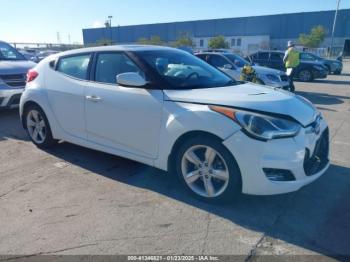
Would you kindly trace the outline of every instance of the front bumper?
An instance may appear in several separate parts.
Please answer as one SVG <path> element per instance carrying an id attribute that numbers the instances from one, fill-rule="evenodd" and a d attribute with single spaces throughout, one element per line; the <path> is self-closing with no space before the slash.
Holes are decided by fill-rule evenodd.
<path id="1" fill-rule="evenodd" d="M 324 174 L 329 167 L 329 150 L 326 152 L 327 156 L 323 163 L 317 169 L 311 170 L 305 164 L 310 162 L 311 157 L 318 148 L 319 141 L 325 136 L 328 131 L 327 123 L 322 119 L 319 134 L 313 133 L 308 134 L 308 129 L 302 129 L 300 133 L 294 138 L 278 139 L 265 142 L 260 141 L 250 138 L 240 131 L 236 133 L 223 143 L 229 149 L 236 160 L 240 169 L 242 177 L 242 191 L 244 194 L 257 195 L 271 195 L 288 193 L 296 191 L 316 180 Z M 288 170 L 293 174 L 295 179 L 292 181 L 273 181 L 269 179 L 264 171 L 265 169 Z M 329 147 L 329 140 L 327 144 Z"/>
<path id="2" fill-rule="evenodd" d="M 23 93 L 24 89 L 0 89 L 0 108 L 17 108 L 19 105 L 21 94 Z"/>

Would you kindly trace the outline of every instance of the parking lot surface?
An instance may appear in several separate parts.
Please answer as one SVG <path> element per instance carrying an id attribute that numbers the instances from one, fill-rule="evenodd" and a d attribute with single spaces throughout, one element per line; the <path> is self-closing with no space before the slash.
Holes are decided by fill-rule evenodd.
<path id="1" fill-rule="evenodd" d="M 83 148 L 67 143 L 62 143 L 48 151 L 39 150 L 30 142 L 20 124 L 17 110 L 0 112 L 0 255 L 75 254 L 133 254 L 190 254 L 241 255 L 247 258 L 263 255 L 300 255 L 319 254 L 341 259 L 350 254 L 350 62 L 346 62 L 344 74 L 309 83 L 295 82 L 299 94 L 311 100 L 322 112 L 330 125 L 331 135 L 331 156 L 332 164 L 328 172 L 319 180 L 295 193 L 278 196 L 241 196 L 230 205 L 216 206 L 197 201 L 187 194 L 174 177 L 158 170 L 121 158 Z"/>

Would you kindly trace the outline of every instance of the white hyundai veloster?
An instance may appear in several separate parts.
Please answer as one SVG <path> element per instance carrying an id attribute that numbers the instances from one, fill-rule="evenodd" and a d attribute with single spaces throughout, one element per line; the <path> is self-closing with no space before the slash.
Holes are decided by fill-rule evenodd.
<path id="1" fill-rule="evenodd" d="M 295 191 L 319 178 L 329 168 L 329 130 L 319 111 L 306 99 L 288 92 L 253 84 L 232 81 L 228 76 L 192 55 L 183 51 L 170 48 L 146 46 L 110 46 L 69 51 L 47 58 L 27 74 L 27 85 L 20 102 L 20 114 L 23 125 L 35 145 L 42 148 L 51 146 L 60 140 L 131 159 L 178 175 L 186 188 L 200 198 L 212 201 L 232 199 L 238 193 L 261 195 L 281 194 Z"/>

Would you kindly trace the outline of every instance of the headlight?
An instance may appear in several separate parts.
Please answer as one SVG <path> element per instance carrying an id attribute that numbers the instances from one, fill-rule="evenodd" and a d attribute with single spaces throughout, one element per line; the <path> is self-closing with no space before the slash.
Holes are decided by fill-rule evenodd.
<path id="1" fill-rule="evenodd" d="M 314 69 L 318 70 L 319 71 L 323 71 L 326 69 L 322 67 L 317 65 L 314 65 Z"/>
<path id="2" fill-rule="evenodd" d="M 301 128 L 299 124 L 285 119 L 268 116 L 245 111 L 241 111 L 230 108 L 218 106 L 210 106 L 210 109 L 214 111 L 224 115 L 228 117 L 237 123 L 241 126 L 244 132 L 248 135 L 256 139 L 266 141 L 274 139 L 281 138 L 295 137 L 299 132 Z"/>
<path id="3" fill-rule="evenodd" d="M 278 76 L 270 74 L 267 74 L 266 77 L 267 79 L 273 82 L 280 82 L 280 78 Z"/>

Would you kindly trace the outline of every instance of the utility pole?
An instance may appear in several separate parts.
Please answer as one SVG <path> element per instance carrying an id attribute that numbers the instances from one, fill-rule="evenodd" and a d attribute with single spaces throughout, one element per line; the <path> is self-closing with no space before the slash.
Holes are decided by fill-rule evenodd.
<path id="1" fill-rule="evenodd" d="M 342 0 L 337 0 L 337 7 L 335 13 L 333 27 L 332 32 L 331 45 L 330 49 L 329 56 L 331 56 L 333 50 L 334 44 L 334 37 L 336 26 L 338 13 L 340 2 Z"/>
<path id="2" fill-rule="evenodd" d="M 110 39 L 112 45 L 113 44 L 113 40 L 112 25 L 112 20 L 113 16 L 109 15 L 111 16 L 108 16 L 109 22 L 110 35 Z"/>

